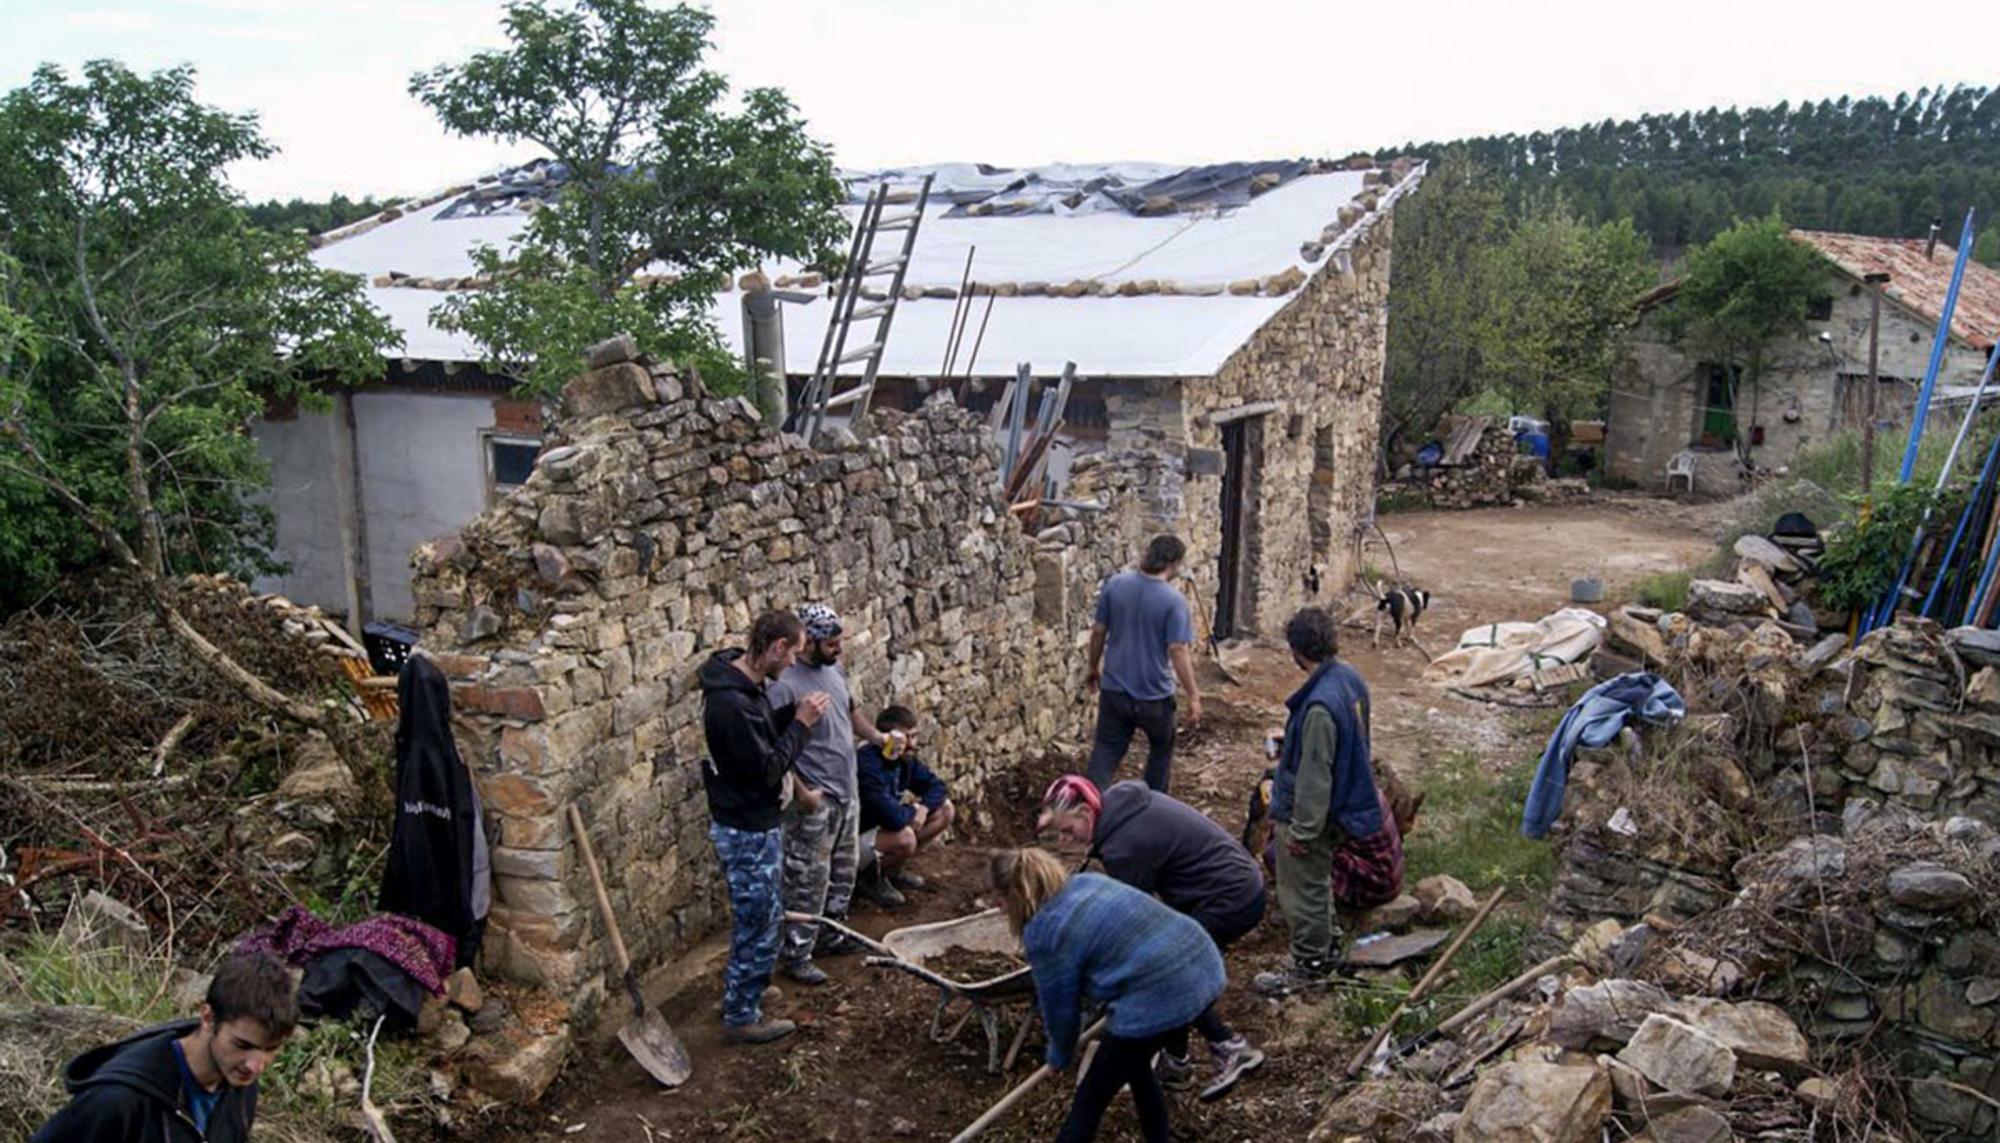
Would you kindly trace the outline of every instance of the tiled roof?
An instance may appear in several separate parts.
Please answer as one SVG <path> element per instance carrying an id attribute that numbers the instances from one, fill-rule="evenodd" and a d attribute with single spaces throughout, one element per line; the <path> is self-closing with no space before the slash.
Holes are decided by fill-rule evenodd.
<path id="1" fill-rule="evenodd" d="M 1845 273 L 1859 280 L 1869 273 L 1884 272 L 1890 275 L 1883 294 L 1935 323 L 1944 304 L 1957 252 L 1941 240 L 1927 258 L 1924 239 L 1881 238 L 1819 231 L 1792 230 L 1792 236 L 1815 247 Z M 1980 349 L 1991 349 L 2000 330 L 2000 271 L 1969 260 L 1950 327 L 1953 336 Z"/>

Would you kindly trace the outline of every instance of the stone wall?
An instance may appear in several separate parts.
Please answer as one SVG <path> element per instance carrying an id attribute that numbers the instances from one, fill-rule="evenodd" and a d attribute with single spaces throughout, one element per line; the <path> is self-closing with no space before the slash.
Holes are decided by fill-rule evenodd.
<path id="1" fill-rule="evenodd" d="M 1335 263 L 1316 273 L 1293 302 L 1229 360 L 1215 378 L 1184 389 L 1190 447 L 1219 450 L 1222 430 L 1213 415 L 1261 401 L 1277 401 L 1279 408 L 1261 419 L 1261 462 L 1252 513 L 1258 525 L 1248 555 L 1238 630 L 1275 638 L 1293 610 L 1331 598 L 1357 571 L 1351 539 L 1358 524 L 1373 517 L 1393 227 L 1393 214 L 1386 207 Z M 1221 477 L 1190 478 L 1187 493 L 1188 533 L 1209 545 L 1219 545 L 1221 533 Z M 1330 458 L 1330 472 L 1320 471 L 1321 492 L 1315 496 L 1316 454 Z M 1318 566 L 1322 591 L 1316 597 L 1307 586 L 1307 572 Z M 1315 544 L 1315 533 L 1328 542 L 1323 549 Z M 1315 528 L 1314 509 L 1325 516 Z"/>
<path id="2" fill-rule="evenodd" d="M 1423 169 L 1401 159 L 1382 171 L 1386 189 L 1345 208 L 1326 227 L 1333 242 L 1312 251 L 1322 266 L 1293 285 L 1288 303 L 1210 377 L 1108 379 L 1088 382 L 1107 410 L 1106 451 L 1160 458 L 1150 471 L 1164 485 L 1148 498 L 1176 513 L 1155 516 L 1153 530 L 1173 530 L 1187 542 L 1186 589 L 1195 599 L 1201 633 L 1222 620 L 1215 613 L 1222 542 L 1223 434 L 1227 423 L 1246 424 L 1248 464 L 1240 599 L 1232 627 L 1237 634 L 1274 637 L 1294 609 L 1336 593 L 1355 573 L 1351 536 L 1373 513 L 1394 204 L 1422 181 Z M 1127 563 L 1137 558 L 1143 530 L 1126 527 Z M 1319 595 L 1310 590 L 1309 571 L 1318 568 Z"/>
<path id="3" fill-rule="evenodd" d="M 705 755 L 695 669 L 713 650 L 740 645 L 756 612 L 829 601 L 848 623 L 847 665 L 863 718 L 891 700 L 913 706 L 925 724 L 928 758 L 968 801 L 989 776 L 1083 726 L 1080 611 L 1112 553 L 1098 554 L 1092 518 L 1061 523 L 1042 547 L 1024 534 L 999 497 L 994 438 L 951 404 L 933 402 L 916 414 L 877 413 L 869 439 L 818 452 L 766 428 L 742 400 L 716 400 L 673 370 L 622 361 L 576 378 L 565 391 L 567 439 L 543 455 L 528 485 L 453 536 L 418 549 L 416 595 L 425 642 L 454 680 L 462 744 L 498 828 L 493 856 L 496 892 L 486 968 L 590 1003 L 607 961 L 563 813 L 575 801 L 589 822 L 632 953 L 643 967 L 684 948 L 727 917 L 697 768 Z"/>

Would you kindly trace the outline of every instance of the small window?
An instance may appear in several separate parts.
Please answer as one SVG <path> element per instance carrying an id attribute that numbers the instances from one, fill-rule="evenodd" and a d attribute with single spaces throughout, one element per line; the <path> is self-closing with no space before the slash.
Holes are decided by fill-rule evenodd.
<path id="1" fill-rule="evenodd" d="M 1822 295 L 1811 298 L 1808 304 L 1808 320 L 1815 321 L 1827 321 L 1831 319 L 1833 307 L 1833 298 L 1829 295 Z"/>
<path id="2" fill-rule="evenodd" d="M 540 441 L 530 439 L 488 435 L 486 439 L 486 452 L 489 499 L 498 499 L 525 483 L 532 471 L 540 449 Z"/>

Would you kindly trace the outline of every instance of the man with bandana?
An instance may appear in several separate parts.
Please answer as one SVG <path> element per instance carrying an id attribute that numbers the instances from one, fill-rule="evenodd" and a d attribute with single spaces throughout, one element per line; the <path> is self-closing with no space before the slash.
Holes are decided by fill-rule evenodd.
<path id="1" fill-rule="evenodd" d="M 800 696 L 817 692 L 827 695 L 827 709 L 796 760 L 794 771 L 800 791 L 784 814 L 782 897 L 785 911 L 845 921 L 857 878 L 860 805 L 856 737 L 881 746 L 885 738 L 872 724 L 854 717 L 854 700 L 841 660 L 844 630 L 839 615 L 826 604 L 810 603 L 798 611 L 806 639 L 804 653 L 771 684 L 771 703 L 780 706 Z M 832 956 L 860 951 L 857 942 L 814 922 L 786 922 L 778 956 L 779 971 L 800 984 L 819 985 L 827 982 L 827 974 L 811 960 L 816 953 Z"/>

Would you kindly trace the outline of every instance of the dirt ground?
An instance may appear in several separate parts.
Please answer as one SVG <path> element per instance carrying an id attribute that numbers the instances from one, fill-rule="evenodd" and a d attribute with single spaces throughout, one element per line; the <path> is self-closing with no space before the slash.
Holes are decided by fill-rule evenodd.
<path id="1" fill-rule="evenodd" d="M 693 1055 L 696 1076 L 679 1091 L 661 1091 L 621 1051 L 608 1025 L 586 1045 L 541 1106 L 467 1124 L 464 1130 L 492 1143 L 573 1138 L 639 1143 L 667 1140 L 947 1140 L 1040 1063 L 1038 1034 L 1005 1077 L 986 1073 L 986 1042 L 975 1019 L 944 1045 L 927 1035 L 937 994 L 921 981 L 846 958 L 823 961 L 834 982 L 817 990 L 789 984 L 767 1010 L 800 1021 L 802 1032 L 773 1046 L 733 1047 L 720 1043 L 717 941 L 650 982 Z M 1432 652 L 1448 649 L 1461 629 L 1489 621 L 1536 618 L 1566 603 L 1571 578 L 1594 573 L 1607 580 L 1607 600 L 1647 573 L 1691 566 L 1708 554 L 1714 541 L 1671 506 L 1655 501 L 1596 500 L 1580 504 L 1388 516 L 1368 562 L 1434 594 L 1420 634 Z M 1251 974 L 1282 961 L 1282 927 L 1268 922 L 1229 953 L 1228 1020 L 1269 1050 L 1269 1061 L 1223 1101 L 1202 1105 L 1191 1092 L 1173 1097 L 1176 1138 L 1211 1140 L 1302 1140 L 1320 1115 L 1325 1090 L 1353 1047 L 1314 1037 L 1299 1004 L 1264 1002 L 1246 989 Z M 1420 785 L 1429 753 L 1447 748 L 1515 758 L 1537 749 L 1553 721 L 1515 718 L 1418 682 L 1425 657 L 1412 647 L 1372 649 L 1366 625 L 1343 630 L 1343 653 L 1372 685 L 1376 749 Z M 1301 681 L 1288 656 L 1272 646 L 1229 647 L 1225 658 L 1242 685 L 1229 685 L 1208 665 L 1207 722 L 1177 749 L 1174 792 L 1236 831 L 1249 791 L 1265 765 L 1259 749 L 1263 732 L 1282 722 L 1282 699 Z M 965 915 L 985 907 L 978 871 L 987 847 L 1022 841 L 1036 795 L 1064 760 L 1054 756 L 1028 765 L 1010 790 L 993 799 L 997 823 L 983 835 L 970 831 L 917 861 L 931 886 L 894 914 L 857 902 L 856 926 L 876 937 L 898 926 Z M 1067 1106 L 1074 1073 L 1045 1084 L 985 1139 L 1016 1141 L 1052 1138 Z M 1106 1122 L 1105 1139 L 1135 1137 L 1129 1098 L 1119 1098 Z M 1136 748 L 1120 776 L 1136 776 L 1141 755 Z M 1003 1015 L 1003 1039 L 1017 1026 L 1019 1010 Z M 1360 611 L 1358 591 L 1344 605 Z"/>

